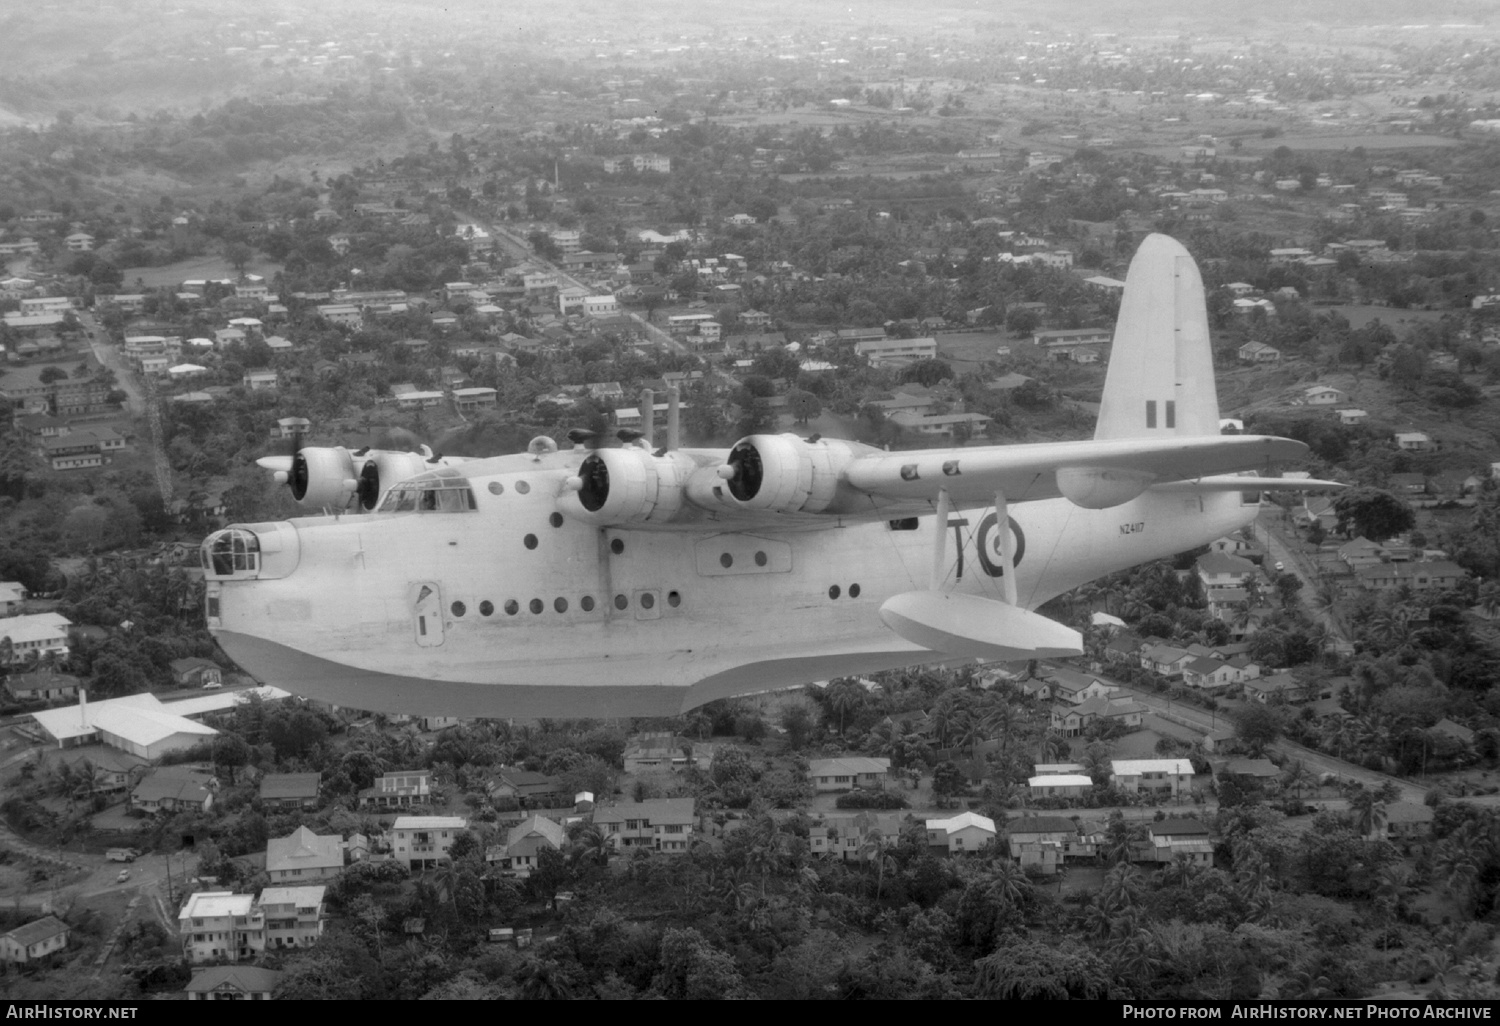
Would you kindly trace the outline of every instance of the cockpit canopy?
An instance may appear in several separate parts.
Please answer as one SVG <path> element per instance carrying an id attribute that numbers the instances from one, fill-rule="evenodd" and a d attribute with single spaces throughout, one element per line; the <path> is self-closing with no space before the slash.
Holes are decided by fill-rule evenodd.
<path id="1" fill-rule="evenodd" d="M 387 494 L 378 512 L 466 512 L 478 509 L 469 480 L 457 468 L 441 467 L 424 473 L 394 486 Z"/>

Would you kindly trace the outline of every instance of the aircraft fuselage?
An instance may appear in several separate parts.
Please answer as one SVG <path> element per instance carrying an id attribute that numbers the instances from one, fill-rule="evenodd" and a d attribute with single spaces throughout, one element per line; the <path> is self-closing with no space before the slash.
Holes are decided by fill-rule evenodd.
<path id="1" fill-rule="evenodd" d="M 209 624 L 225 651 L 256 678 L 306 696 L 375 711 L 480 717 L 671 715 L 715 699 L 846 674 L 863 673 L 949 658 L 901 639 L 881 622 L 879 606 L 895 594 L 932 587 L 1000 599 L 1000 537 L 994 506 L 953 510 L 941 527 L 931 511 L 912 522 L 909 507 L 876 524 L 828 517 L 829 526 L 758 532 L 707 521 L 685 531 L 594 528 L 557 513 L 557 496 L 582 457 L 565 453 L 488 458 L 463 465 L 475 508 L 303 518 L 277 524 L 244 525 L 262 544 L 254 571 L 209 573 Z M 1236 493 L 1192 494 L 1151 491 L 1104 511 L 1083 509 L 1063 498 L 1017 503 L 1008 508 L 1015 538 L 1017 604 L 1029 609 L 1098 576 L 1206 543 L 1250 521 L 1256 510 Z M 935 530 L 944 531 L 943 580 L 934 583 Z"/>

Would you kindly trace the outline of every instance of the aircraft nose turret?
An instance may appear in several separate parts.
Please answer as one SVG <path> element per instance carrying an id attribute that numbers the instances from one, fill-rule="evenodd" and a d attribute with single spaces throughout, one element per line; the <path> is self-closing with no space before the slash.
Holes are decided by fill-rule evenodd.
<path id="1" fill-rule="evenodd" d="M 201 547 L 201 559 L 207 581 L 267 580 L 285 578 L 295 570 L 300 560 L 300 540 L 296 528 L 289 522 L 279 522 L 233 525 L 208 536 Z"/>

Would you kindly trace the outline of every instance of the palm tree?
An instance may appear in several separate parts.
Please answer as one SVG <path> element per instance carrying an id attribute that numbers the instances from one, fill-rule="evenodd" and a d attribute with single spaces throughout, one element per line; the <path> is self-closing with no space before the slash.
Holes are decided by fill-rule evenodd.
<path id="1" fill-rule="evenodd" d="M 574 997 L 571 985 L 559 964 L 551 959 L 530 957 L 517 973 L 522 998 L 528 1000 L 566 1000 Z"/>
<path id="2" fill-rule="evenodd" d="M 1294 790 L 1297 800 L 1301 801 L 1303 788 L 1316 786 L 1316 778 L 1301 760 L 1293 760 L 1284 772 L 1281 781 L 1283 786 Z"/>
<path id="3" fill-rule="evenodd" d="M 1019 864 L 1011 860 L 1007 859 L 996 863 L 991 877 L 990 888 L 991 894 L 1011 909 L 1021 905 L 1032 889 L 1032 884 Z"/>

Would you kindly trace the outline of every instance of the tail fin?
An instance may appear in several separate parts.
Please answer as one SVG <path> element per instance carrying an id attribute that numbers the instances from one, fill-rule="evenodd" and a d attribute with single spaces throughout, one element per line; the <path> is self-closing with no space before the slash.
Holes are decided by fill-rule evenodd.
<path id="1" fill-rule="evenodd" d="M 1181 244 L 1168 236 L 1153 233 L 1142 242 L 1128 269 L 1095 435 L 1095 440 L 1215 435 L 1219 433 L 1219 414 L 1203 284 L 1196 263 Z"/>

